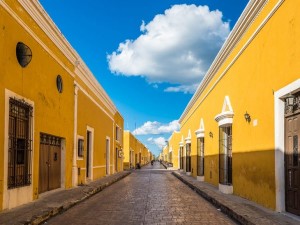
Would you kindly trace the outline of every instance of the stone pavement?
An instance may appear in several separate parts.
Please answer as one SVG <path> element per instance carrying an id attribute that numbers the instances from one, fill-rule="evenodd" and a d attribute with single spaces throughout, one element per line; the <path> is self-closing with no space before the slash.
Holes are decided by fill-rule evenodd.
<path id="1" fill-rule="evenodd" d="M 242 224 L 253 225 L 251 224 L 263 225 L 276 224 L 285 225 L 289 224 L 294 225 L 300 225 L 300 217 L 295 216 L 287 214 L 279 213 L 270 210 L 260 206 L 255 203 L 234 195 L 229 195 L 221 193 L 216 187 L 207 183 L 197 181 L 194 177 L 188 176 L 183 172 L 175 171 L 171 173 L 186 184 L 192 189 L 205 199 L 210 202 L 216 207 L 224 213 L 238 222 Z"/>
<path id="2" fill-rule="evenodd" d="M 45 225 L 69 224 L 76 225 L 171 225 L 182 224 L 195 225 L 221 225 L 226 225 L 237 224 L 233 221 L 171 174 L 171 171 L 164 169 L 157 161 L 153 166 L 149 165 L 143 167 L 139 170 L 134 170 L 130 175 L 83 202 L 73 207 L 69 210 L 48 220 Z"/>
<path id="3" fill-rule="evenodd" d="M 65 211 L 69 209 L 75 205 L 85 200 L 109 186 L 125 177 L 132 172 L 124 171 L 102 178 L 87 185 L 81 186 L 67 190 L 63 189 L 54 190 L 41 195 L 40 198 L 30 203 L 17 207 L 13 209 L 4 211 L 0 213 L 0 225 L 9 225 L 32 224 L 39 224 L 51 217 Z"/>

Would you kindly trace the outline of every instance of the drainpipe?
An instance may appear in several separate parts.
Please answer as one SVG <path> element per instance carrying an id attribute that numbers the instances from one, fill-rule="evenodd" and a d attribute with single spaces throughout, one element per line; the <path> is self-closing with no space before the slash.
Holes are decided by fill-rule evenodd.
<path id="1" fill-rule="evenodd" d="M 77 160 L 77 123 L 77 117 L 78 99 L 78 87 L 75 82 L 74 87 L 74 140 L 73 153 L 72 170 L 72 185 L 73 187 L 77 186 L 78 182 L 78 177 Z"/>

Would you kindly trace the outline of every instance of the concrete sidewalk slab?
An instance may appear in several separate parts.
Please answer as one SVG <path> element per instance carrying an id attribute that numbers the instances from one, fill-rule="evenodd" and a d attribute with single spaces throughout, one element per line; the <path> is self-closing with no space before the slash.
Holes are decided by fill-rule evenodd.
<path id="1" fill-rule="evenodd" d="M 100 179 L 92 182 L 86 185 L 80 186 L 70 189 L 60 189 L 48 192 L 44 194 L 40 195 L 40 198 L 30 203 L 17 207 L 13 209 L 4 211 L 0 213 L 0 225 L 10 225 L 31 224 L 33 225 L 40 224 L 48 219 L 53 216 L 63 212 L 67 210 L 73 206 L 85 200 L 109 186 L 127 176 L 132 172 L 128 171 L 124 171 Z"/>
<path id="2" fill-rule="evenodd" d="M 282 213 L 278 213 L 271 210 L 265 208 L 255 203 L 237 196 L 233 195 L 229 195 L 221 193 L 216 187 L 205 182 L 201 182 L 190 176 L 187 176 L 184 172 L 174 171 L 172 174 L 195 191 L 201 196 L 214 205 L 220 210 L 241 224 L 254 225 L 252 224 L 263 225 L 275 224 L 286 225 L 300 225 L 300 218 L 290 215 L 290 216 Z"/>

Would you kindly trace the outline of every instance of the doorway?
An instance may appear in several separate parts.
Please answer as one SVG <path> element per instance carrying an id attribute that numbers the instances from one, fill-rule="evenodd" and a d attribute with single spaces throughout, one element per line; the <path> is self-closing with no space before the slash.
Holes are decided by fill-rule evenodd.
<path id="1" fill-rule="evenodd" d="M 40 146 L 39 169 L 39 194 L 48 191 L 56 189 L 61 187 L 61 138 L 46 134 L 40 133 Z"/>
<path id="2" fill-rule="evenodd" d="M 298 111 L 298 114 L 294 114 L 285 118 L 285 158 L 284 156 L 285 162 L 285 192 L 286 202 L 285 200 L 286 211 L 290 212 L 297 215 L 300 215 L 300 161 L 299 146 L 300 124 L 300 114 Z"/>

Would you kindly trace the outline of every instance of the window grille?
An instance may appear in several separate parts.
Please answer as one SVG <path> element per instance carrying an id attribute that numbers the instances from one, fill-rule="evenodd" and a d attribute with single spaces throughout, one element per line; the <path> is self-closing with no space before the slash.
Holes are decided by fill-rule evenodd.
<path id="1" fill-rule="evenodd" d="M 9 102 L 9 135 L 8 158 L 8 188 L 11 189 L 24 186 L 27 186 L 31 184 L 32 174 L 31 162 L 32 160 L 32 117 L 33 107 L 23 101 L 18 100 L 10 97 Z"/>
<path id="2" fill-rule="evenodd" d="M 84 155 L 84 140 L 82 139 L 78 139 L 78 157 L 83 157 Z"/>
<path id="3" fill-rule="evenodd" d="M 197 138 L 197 175 L 200 176 L 204 176 L 204 138 Z"/>
<path id="4" fill-rule="evenodd" d="M 186 172 L 191 172 L 191 144 L 189 143 L 187 144 L 186 145 Z"/>
<path id="5" fill-rule="evenodd" d="M 232 184 L 232 126 L 227 126 L 229 127 L 220 127 L 219 140 L 219 181 L 221 184 L 230 185 Z"/>

